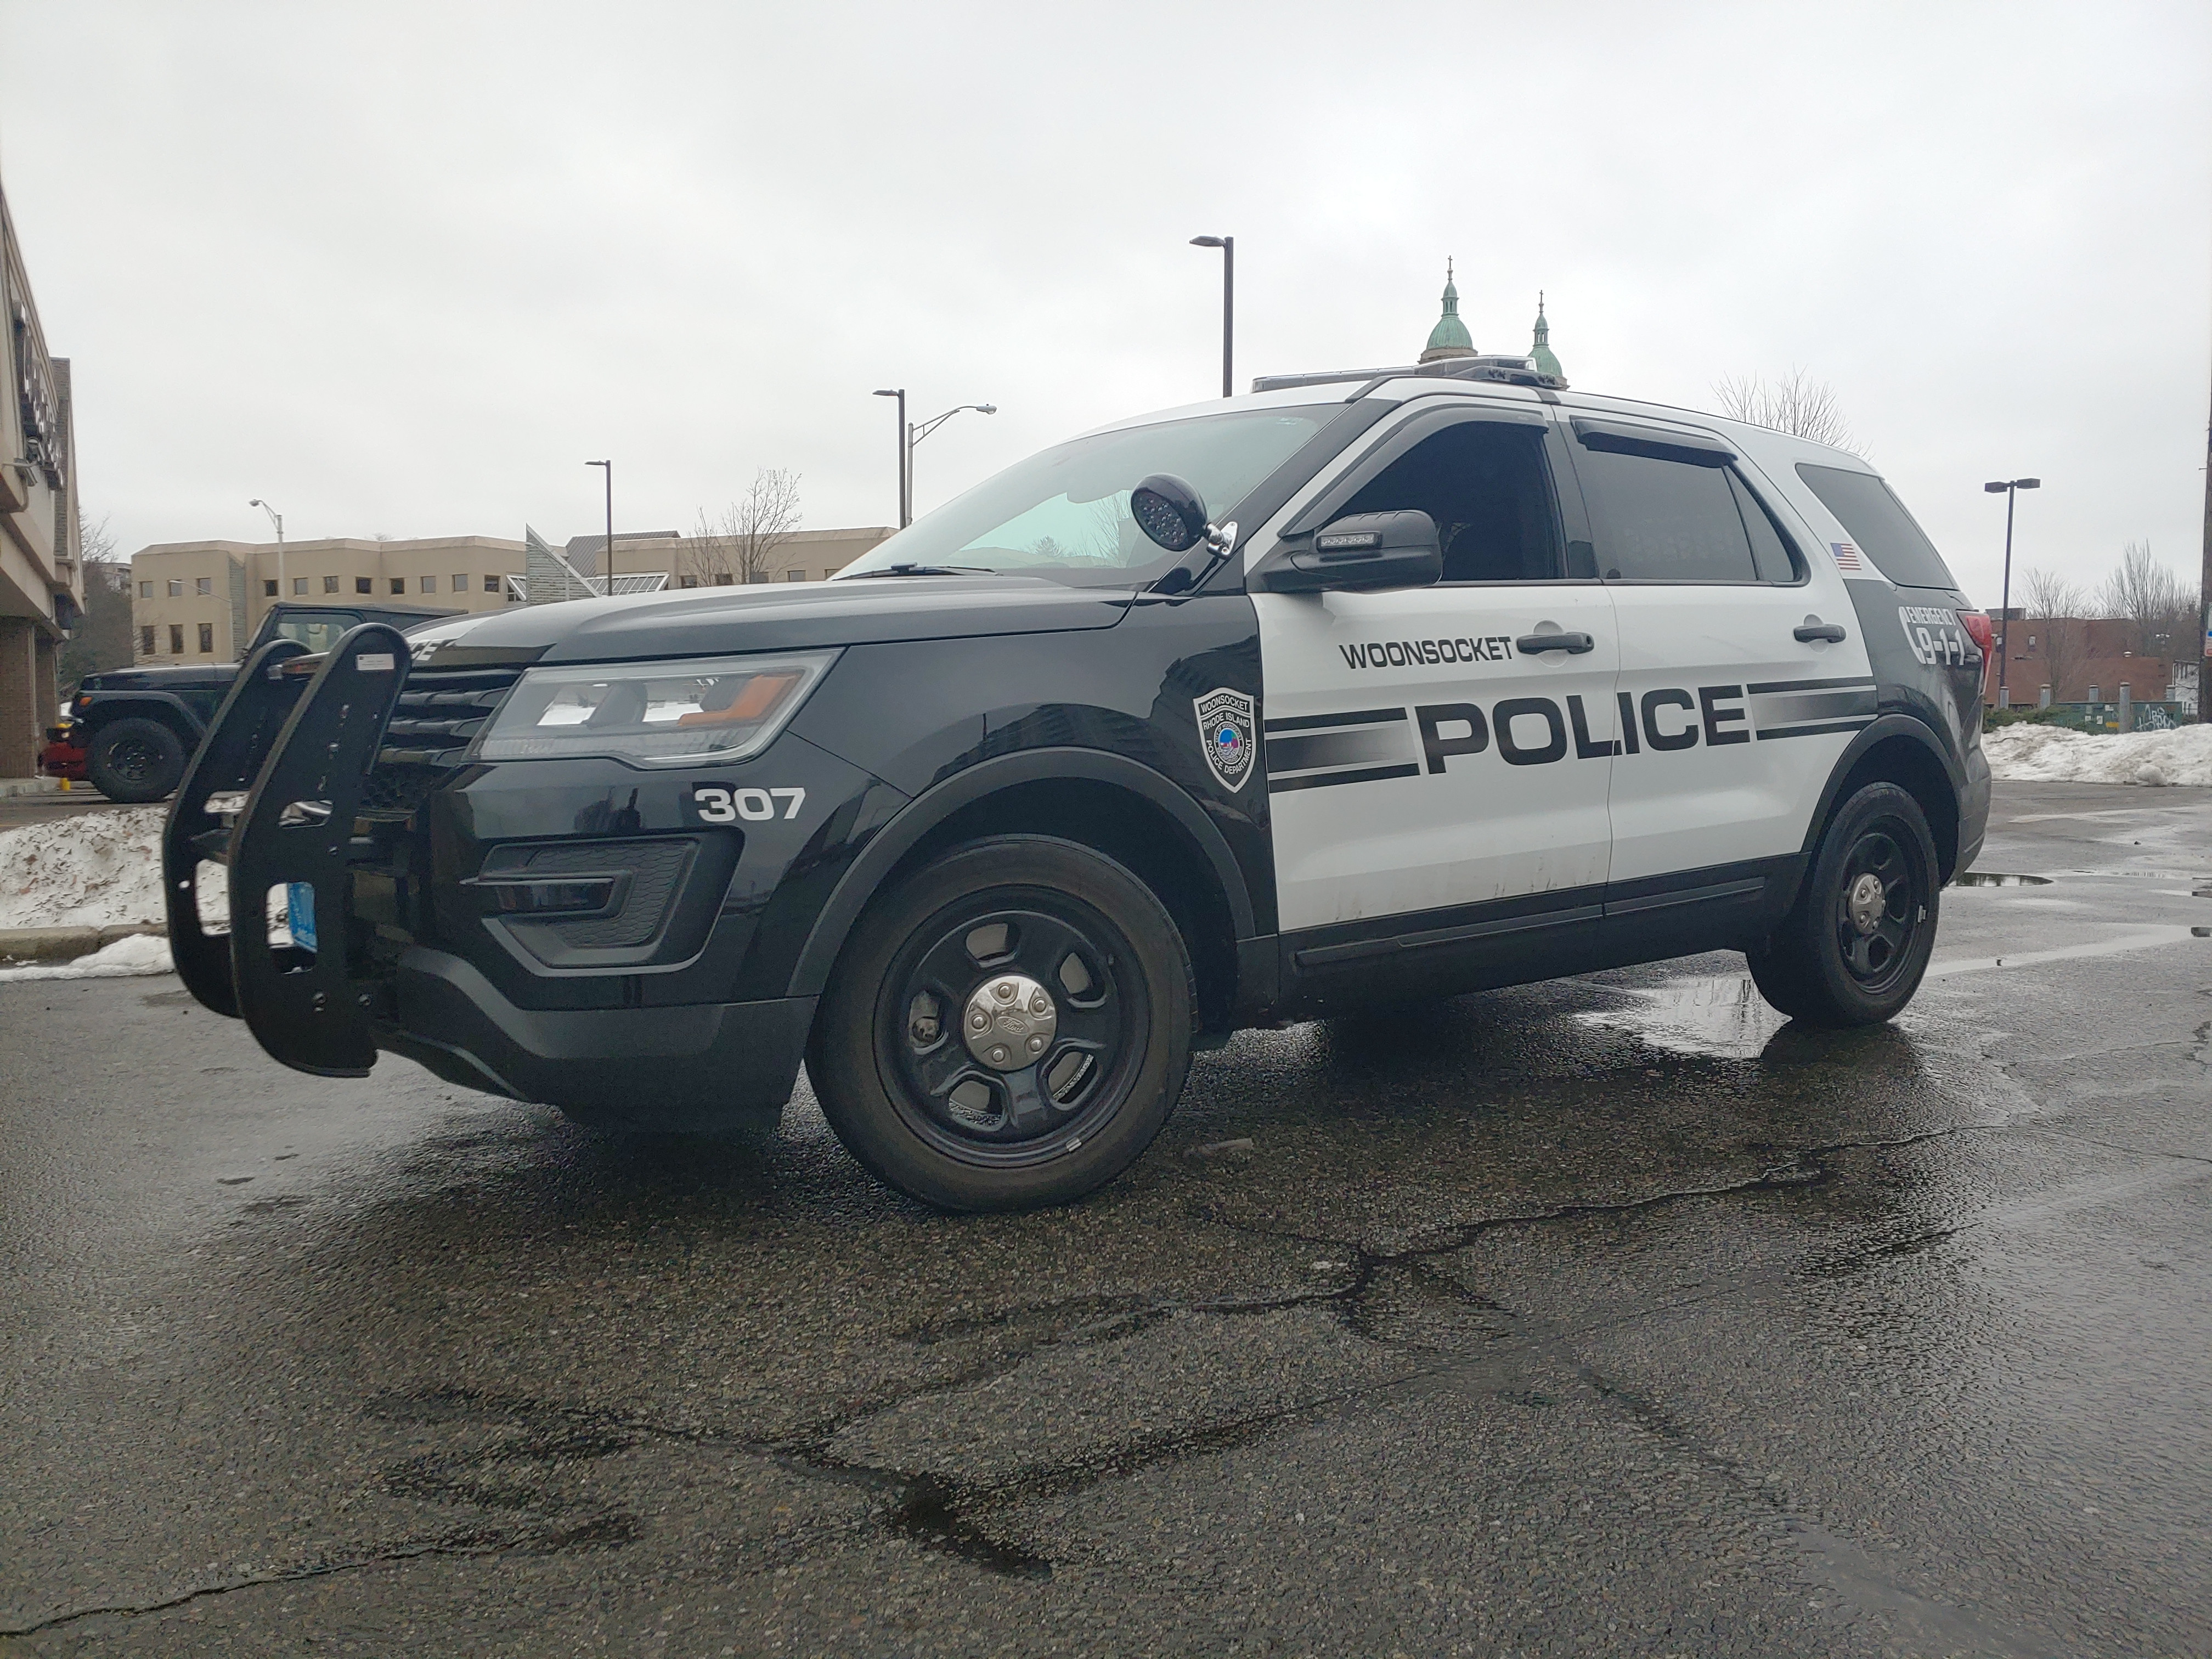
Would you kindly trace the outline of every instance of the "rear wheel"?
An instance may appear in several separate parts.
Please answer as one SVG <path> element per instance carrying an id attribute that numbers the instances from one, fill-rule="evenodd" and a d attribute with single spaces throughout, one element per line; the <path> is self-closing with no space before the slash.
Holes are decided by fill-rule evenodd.
<path id="1" fill-rule="evenodd" d="M 1924 815 L 1913 796 L 1896 784 L 1875 783 L 1858 790 L 1838 810 L 1819 846 L 1812 871 L 1790 914 L 1762 949 L 1746 954 L 1761 995 L 1779 1011 L 1809 1024 L 1843 1028 L 1886 1021 L 1904 1007 L 1918 988 L 1933 949 L 1939 906 L 1937 854 Z"/>
<path id="2" fill-rule="evenodd" d="M 188 758 L 185 745 L 174 732 L 160 721 L 145 718 L 125 718 L 106 723 L 94 733 L 87 752 L 87 775 L 106 798 L 118 802 L 140 803 L 161 800 L 173 793 L 180 781 Z"/>
<path id="3" fill-rule="evenodd" d="M 1077 843 L 1037 836 L 1002 836 L 947 852 L 878 899 L 863 917 L 830 983 L 809 1044 L 809 1072 L 826 1118 L 848 1149 L 880 1180 L 922 1201 L 961 1211 L 1011 1210 L 1072 1200 L 1111 1181 L 1131 1164 L 1155 1137 L 1183 1087 L 1191 1044 L 1194 994 L 1190 961 L 1178 930 L 1154 893 L 1120 864 Z"/>

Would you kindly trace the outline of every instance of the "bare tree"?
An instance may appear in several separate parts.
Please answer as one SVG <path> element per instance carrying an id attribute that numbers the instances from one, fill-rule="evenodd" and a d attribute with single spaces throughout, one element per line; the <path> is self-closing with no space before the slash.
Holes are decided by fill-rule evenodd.
<path id="1" fill-rule="evenodd" d="M 1723 413 L 1732 418 L 1828 445 L 1863 458 L 1867 453 L 1851 432 L 1830 385 L 1812 380 L 1803 368 L 1793 368 L 1771 385 L 1758 375 L 1730 377 L 1714 383 L 1713 391 Z"/>
<path id="2" fill-rule="evenodd" d="M 2040 681 L 2051 685 L 2053 702 L 2067 701 L 2068 680 L 2084 658 L 2088 641 L 2081 614 L 2088 607 L 2080 586 L 2055 572 L 2033 568 L 2027 572 L 2021 589 L 2026 616 L 2031 621 L 2040 660 Z M 2008 690 L 2033 692 L 2036 687 L 2011 687 L 2012 675 L 2007 673 Z"/>
<path id="3" fill-rule="evenodd" d="M 80 529 L 79 542 L 85 614 L 63 646 L 58 665 L 62 689 L 72 692 L 86 674 L 132 665 L 131 564 L 120 556 L 106 519 Z"/>
<path id="4" fill-rule="evenodd" d="M 680 555 L 679 573 L 702 586 L 771 580 L 776 550 L 797 532 L 801 521 L 799 475 L 784 468 L 758 470 L 744 497 L 731 505 L 717 520 L 700 510 L 692 537 Z"/>
<path id="5" fill-rule="evenodd" d="M 2148 543 L 2127 543 L 2119 565 L 2100 586 L 2095 597 L 2100 612 L 2128 623 L 2129 648 L 2139 656 L 2165 659 L 2185 653 L 2187 646 L 2194 642 L 2196 598 L 2176 572 L 2154 559 Z"/>

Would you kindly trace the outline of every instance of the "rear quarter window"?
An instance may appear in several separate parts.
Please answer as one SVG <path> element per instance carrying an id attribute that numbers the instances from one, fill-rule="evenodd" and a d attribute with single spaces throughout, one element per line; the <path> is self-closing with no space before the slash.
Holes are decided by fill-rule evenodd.
<path id="1" fill-rule="evenodd" d="M 1883 479 L 1873 474 L 1802 463 L 1796 468 L 1801 478 L 1847 531 L 1861 552 L 1893 584 L 1954 590 L 1958 586 L 1934 545 Z"/>

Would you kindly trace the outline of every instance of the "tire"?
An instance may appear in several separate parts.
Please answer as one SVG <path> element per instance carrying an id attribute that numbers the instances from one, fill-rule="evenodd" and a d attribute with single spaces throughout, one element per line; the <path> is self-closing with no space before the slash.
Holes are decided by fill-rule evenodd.
<path id="1" fill-rule="evenodd" d="M 880 1181 L 927 1204 L 961 1212 L 1012 1211 L 1072 1201 L 1115 1180 L 1151 1145 L 1180 1095 L 1188 1067 L 1195 995 L 1190 961 L 1181 933 L 1153 891 L 1120 864 L 1074 842 L 1018 834 L 981 840 L 947 852 L 877 898 L 862 917 L 833 972 L 810 1037 L 807 1067 L 824 1115 L 845 1147 Z"/>
<path id="2" fill-rule="evenodd" d="M 1808 1024 L 1844 1029 L 1885 1022 L 1904 1008 L 1919 987 L 1933 949 L 1939 914 L 1939 861 L 1925 816 L 1911 794 L 1895 784 L 1870 783 L 1852 794 L 1835 813 L 1820 841 L 1811 871 L 1790 914 L 1762 948 L 1746 953 L 1753 980 L 1764 998 L 1779 1011 Z"/>
<path id="3" fill-rule="evenodd" d="M 147 718 L 125 718 L 103 724 L 93 737 L 87 753 L 88 779 L 109 799 L 127 804 L 162 800 L 174 791 L 182 777 L 189 755 L 185 745 L 174 731 L 159 720 Z"/>

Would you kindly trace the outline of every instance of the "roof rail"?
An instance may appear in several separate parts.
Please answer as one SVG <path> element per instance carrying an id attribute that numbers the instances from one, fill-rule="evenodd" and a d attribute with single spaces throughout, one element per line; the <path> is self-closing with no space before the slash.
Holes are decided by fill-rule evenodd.
<path id="1" fill-rule="evenodd" d="M 1254 393 L 1309 386 L 1361 381 L 1376 384 L 1397 378 L 1442 378 L 1486 381 L 1563 390 L 1569 385 L 1562 377 L 1544 374 L 1535 368 L 1533 360 L 1526 356 L 1485 356 L 1438 360 L 1430 363 L 1388 368 L 1263 376 L 1255 378 L 1250 389 Z"/>

